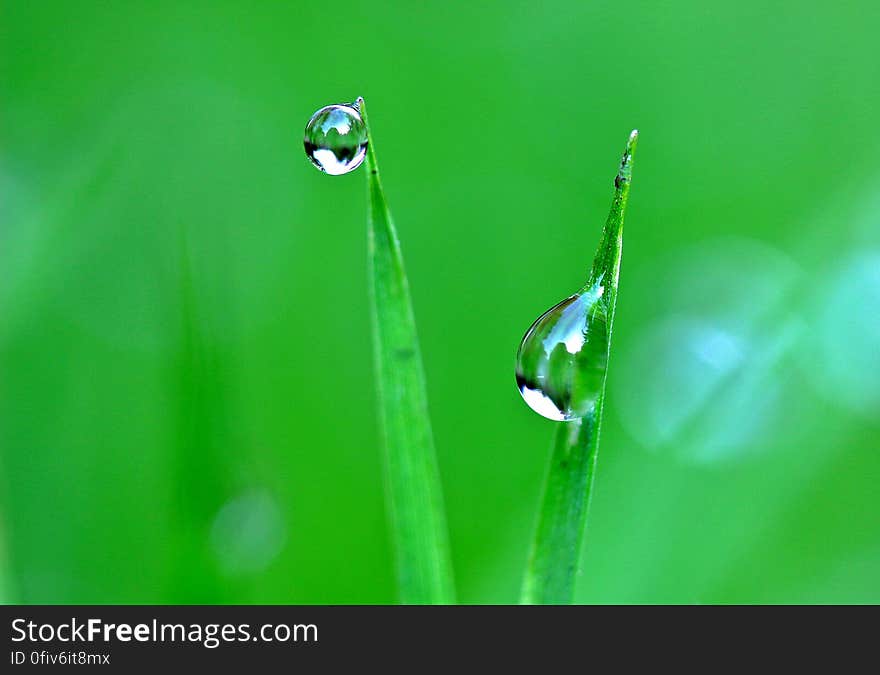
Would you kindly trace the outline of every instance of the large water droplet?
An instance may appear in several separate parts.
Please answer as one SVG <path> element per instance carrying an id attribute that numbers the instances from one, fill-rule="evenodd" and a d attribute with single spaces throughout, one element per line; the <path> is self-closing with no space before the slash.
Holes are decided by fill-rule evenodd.
<path id="1" fill-rule="evenodd" d="M 519 347 L 516 364 L 516 381 L 523 399 L 534 411 L 549 419 L 562 421 L 582 418 L 592 411 L 601 390 L 608 361 L 609 339 L 607 308 L 601 278 L 597 282 L 561 302 L 540 316 L 527 331 Z"/>
<path id="2" fill-rule="evenodd" d="M 347 105 L 338 104 L 323 107 L 312 115 L 305 129 L 304 140 L 305 151 L 311 162 L 320 170 L 331 175 L 341 175 L 354 170 L 362 163 L 366 155 L 368 140 L 366 126 L 355 104 Z"/>

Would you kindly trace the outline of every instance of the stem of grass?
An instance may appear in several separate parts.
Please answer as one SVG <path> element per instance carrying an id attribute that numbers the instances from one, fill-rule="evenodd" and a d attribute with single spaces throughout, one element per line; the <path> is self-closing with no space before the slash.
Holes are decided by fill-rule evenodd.
<path id="1" fill-rule="evenodd" d="M 428 409 L 425 380 L 408 286 L 400 246 L 381 184 L 374 145 L 363 99 L 359 98 L 356 104 L 367 127 L 368 143 L 366 162 L 369 204 L 368 219 L 369 272 L 375 365 L 378 382 L 379 415 L 385 453 L 385 487 L 400 599 L 405 604 L 449 604 L 455 601 L 452 568 L 441 488 Z"/>
<path id="2" fill-rule="evenodd" d="M 521 597 L 522 604 L 570 604 L 573 600 L 577 567 L 586 526 L 599 447 L 599 434 L 604 403 L 606 369 L 599 394 L 592 412 L 584 418 L 558 424 L 534 539 L 529 559 Z M 610 357 L 610 340 L 616 304 L 621 255 L 624 217 L 631 182 L 633 157 L 639 132 L 633 131 L 628 140 L 614 184 L 614 194 L 611 208 L 586 286 L 590 287 L 600 279 L 605 280 L 603 298 L 607 305 Z"/>

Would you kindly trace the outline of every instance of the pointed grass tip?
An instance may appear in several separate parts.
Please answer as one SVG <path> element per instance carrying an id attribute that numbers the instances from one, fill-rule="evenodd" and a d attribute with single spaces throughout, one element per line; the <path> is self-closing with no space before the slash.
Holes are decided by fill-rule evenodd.
<path id="1" fill-rule="evenodd" d="M 639 130 L 635 129 L 629 135 L 617 174 L 614 179 L 614 185 L 615 189 L 620 189 L 623 185 L 627 184 L 631 181 L 632 169 L 632 159 L 637 145 L 639 134 Z"/>

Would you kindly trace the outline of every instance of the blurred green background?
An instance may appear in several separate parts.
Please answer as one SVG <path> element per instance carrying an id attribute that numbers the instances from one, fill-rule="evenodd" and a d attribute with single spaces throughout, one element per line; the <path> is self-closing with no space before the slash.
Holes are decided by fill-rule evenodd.
<path id="1" fill-rule="evenodd" d="M 301 131 L 312 112 L 326 104 L 366 97 L 385 186 L 402 240 L 419 325 L 461 602 L 512 602 L 517 598 L 554 426 L 522 403 L 512 376 L 515 349 L 534 317 L 582 285 L 610 202 L 611 180 L 629 130 L 642 130 L 629 213 L 597 481 L 577 596 L 583 602 L 880 602 L 880 59 L 877 52 L 880 12 L 876 2 L 344 2 L 4 2 L 0 15 L 0 466 L 4 599 L 25 602 L 250 602 L 357 603 L 395 600 L 383 498 L 367 308 L 364 175 L 322 176 L 304 158 Z"/>

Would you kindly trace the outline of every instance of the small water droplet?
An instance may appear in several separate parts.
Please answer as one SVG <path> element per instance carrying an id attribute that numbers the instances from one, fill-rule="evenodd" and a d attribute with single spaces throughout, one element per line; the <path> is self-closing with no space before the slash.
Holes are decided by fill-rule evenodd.
<path id="1" fill-rule="evenodd" d="M 539 317 L 528 330 L 521 341 L 516 360 L 516 381 L 523 399 L 534 411 L 551 420 L 563 421 L 582 418 L 591 412 L 600 393 L 608 361 L 609 341 L 607 306 L 603 297 L 604 289 L 601 277 L 598 281 L 559 303 Z"/>
<path id="2" fill-rule="evenodd" d="M 305 128 L 304 141 L 305 152 L 312 163 L 320 170 L 331 175 L 341 175 L 356 169 L 365 159 L 368 141 L 367 130 L 356 104 L 336 104 L 323 107 L 313 114 Z"/>

